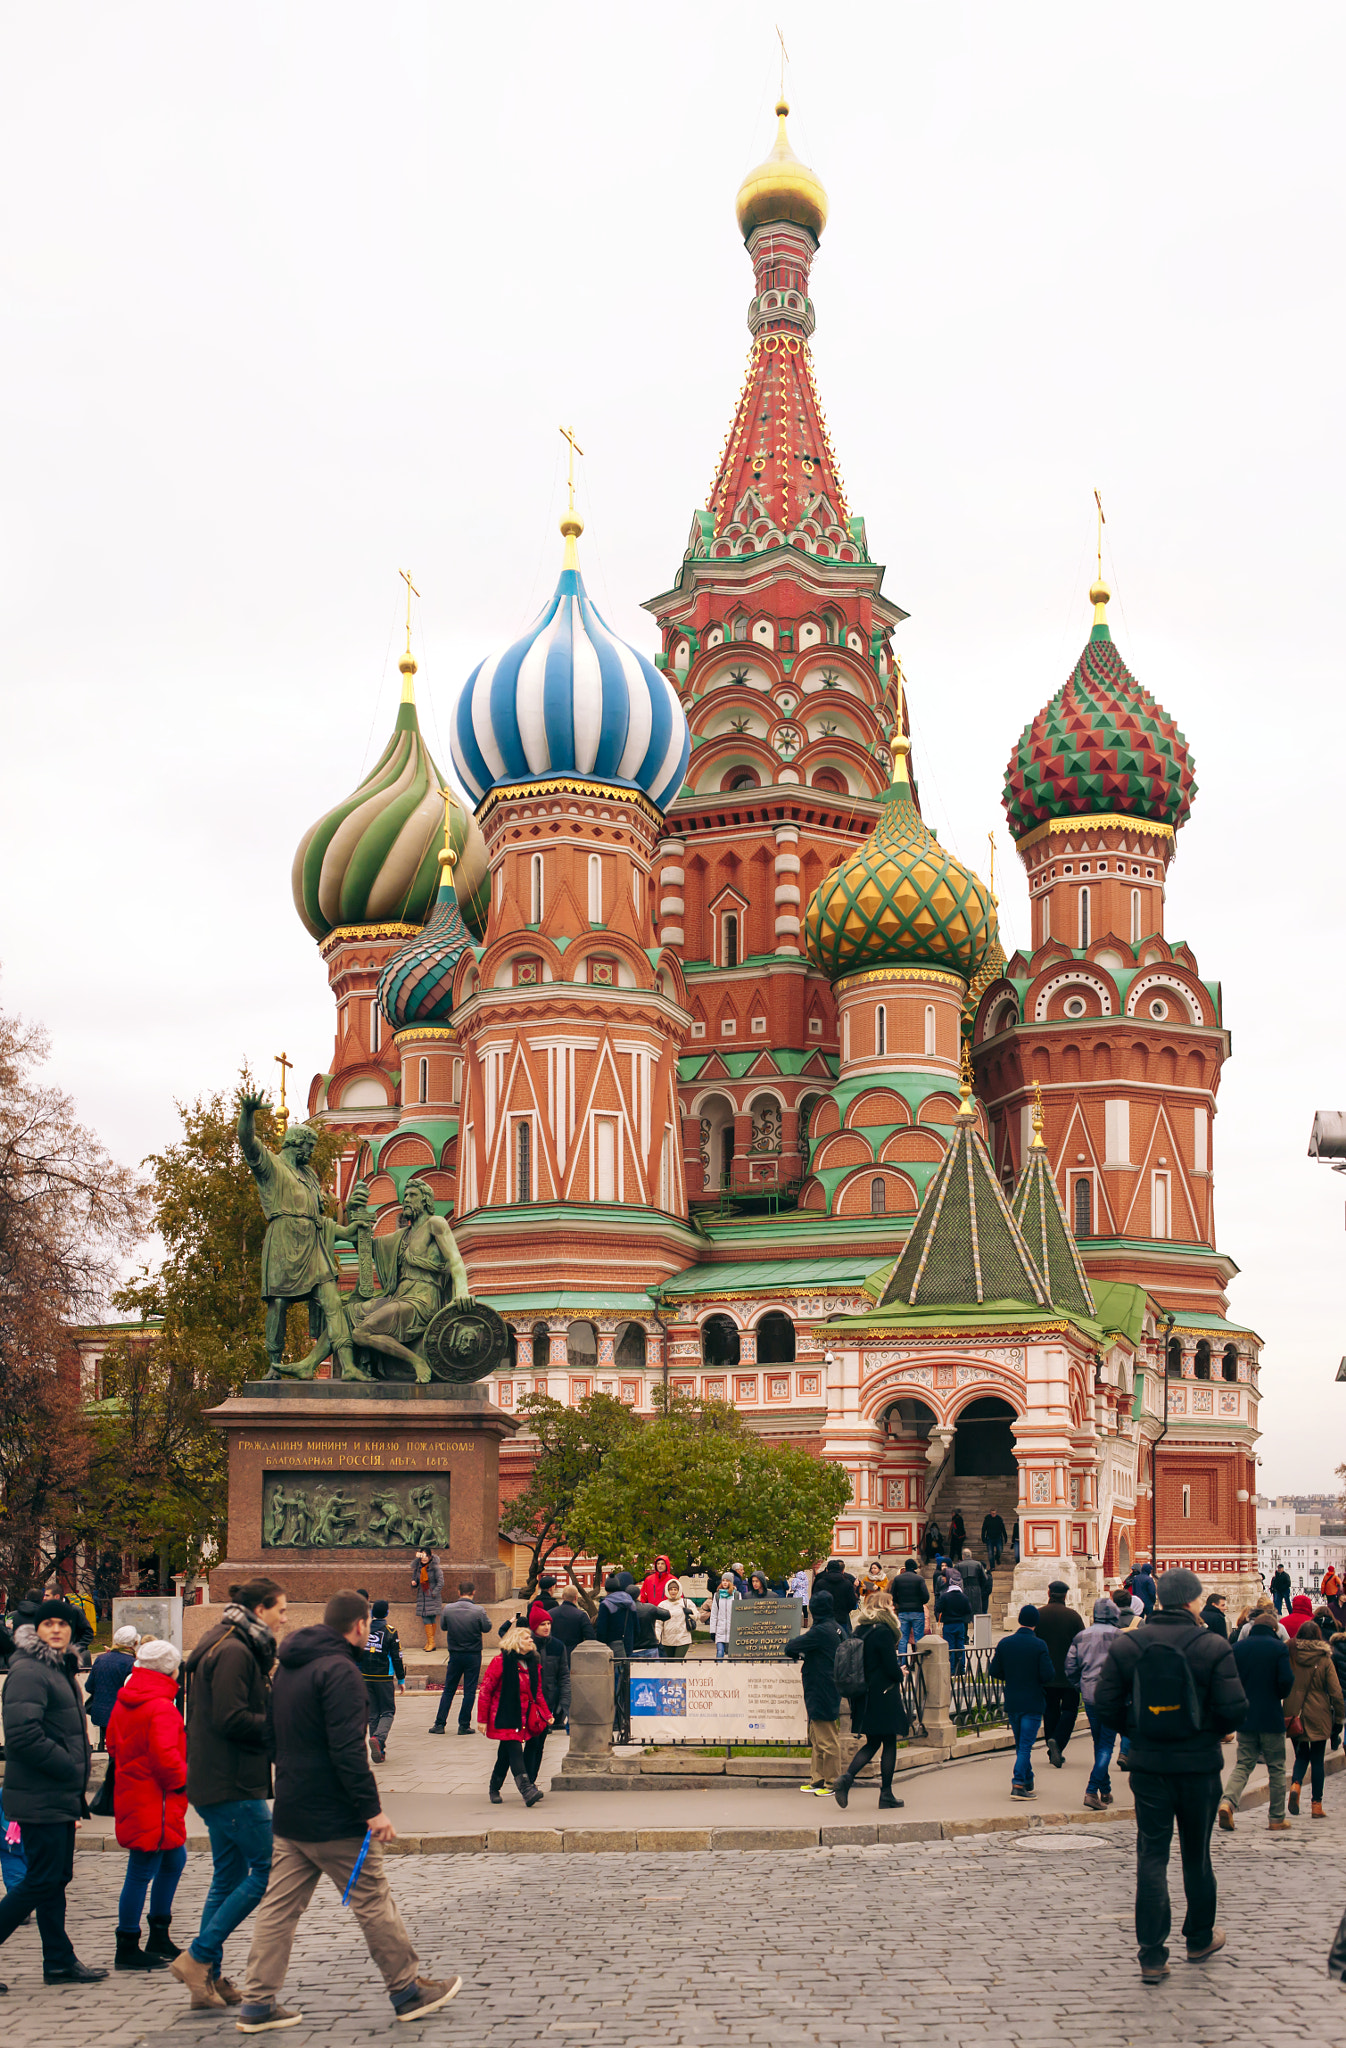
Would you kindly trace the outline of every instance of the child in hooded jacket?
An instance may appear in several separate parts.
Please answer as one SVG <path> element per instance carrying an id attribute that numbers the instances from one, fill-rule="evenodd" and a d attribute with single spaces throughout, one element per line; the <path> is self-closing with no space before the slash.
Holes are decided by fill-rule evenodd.
<path id="1" fill-rule="evenodd" d="M 539 1653 L 530 1630 L 515 1623 L 504 1636 L 501 1651 L 485 1672 L 477 1696 L 478 1717 L 489 1739 L 498 1742 L 498 1752 L 488 1788 L 491 1803 L 502 1803 L 501 1790 L 506 1774 L 511 1774 L 526 1806 L 536 1805 L 545 1796 L 527 1775 L 524 1745 L 550 1728 L 552 1716 L 543 1695 Z"/>
<path id="2" fill-rule="evenodd" d="M 173 1901 L 186 1859 L 187 1765 L 186 1728 L 175 1701 L 181 1656 L 170 1642 L 149 1637 L 139 1643 L 133 1671 L 118 1692 L 107 1725 L 106 1740 L 115 1773 L 113 1789 L 116 1841 L 130 1852 L 119 1902 L 115 1970 L 165 1969 L 181 1950 L 169 1939 Z M 149 1892 L 149 1937 L 144 1952 L 140 1950 L 141 1916 Z"/>

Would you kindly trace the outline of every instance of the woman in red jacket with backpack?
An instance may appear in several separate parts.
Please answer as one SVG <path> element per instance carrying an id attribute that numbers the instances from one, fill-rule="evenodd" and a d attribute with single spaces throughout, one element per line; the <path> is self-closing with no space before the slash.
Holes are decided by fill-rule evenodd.
<path id="1" fill-rule="evenodd" d="M 107 1728 L 107 1745 L 115 1775 L 113 1792 L 116 1840 L 130 1852 L 119 1904 L 115 1966 L 117 1970 L 164 1969 L 180 1952 L 169 1935 L 174 1896 L 186 1860 L 187 1764 L 186 1728 L 175 1703 L 180 1655 L 170 1642 L 150 1638 L 138 1645 L 135 1667 L 118 1694 Z M 149 1937 L 143 1953 L 140 1948 L 141 1913 L 149 1890 Z"/>
<path id="2" fill-rule="evenodd" d="M 488 1666 L 477 1695 L 478 1717 L 489 1737 L 500 1745 L 488 1788 L 491 1803 L 502 1803 L 501 1790 L 507 1771 L 512 1774 L 526 1806 L 536 1805 L 545 1795 L 527 1776 L 524 1761 L 524 1742 L 550 1728 L 552 1717 L 542 1694 L 539 1656 L 530 1630 L 516 1623 L 504 1636 L 501 1654 Z"/>

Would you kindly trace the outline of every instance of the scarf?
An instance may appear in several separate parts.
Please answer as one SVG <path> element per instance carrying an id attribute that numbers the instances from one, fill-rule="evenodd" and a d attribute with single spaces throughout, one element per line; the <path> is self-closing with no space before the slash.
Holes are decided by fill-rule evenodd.
<path id="1" fill-rule="evenodd" d="M 495 1717 L 498 1729 L 518 1730 L 525 1739 L 529 1732 L 525 1722 L 522 1700 L 520 1665 L 525 1667 L 531 1687 L 531 1696 L 534 1701 L 539 1697 L 539 1660 L 536 1653 L 505 1650 L 502 1654 L 502 1672 Z"/>
<path id="2" fill-rule="evenodd" d="M 277 1653 L 277 1644 L 270 1630 L 259 1618 L 246 1608 L 236 1603 L 230 1603 L 224 1607 L 222 1620 L 249 1644 L 257 1658 L 264 1673 L 269 1671 Z"/>

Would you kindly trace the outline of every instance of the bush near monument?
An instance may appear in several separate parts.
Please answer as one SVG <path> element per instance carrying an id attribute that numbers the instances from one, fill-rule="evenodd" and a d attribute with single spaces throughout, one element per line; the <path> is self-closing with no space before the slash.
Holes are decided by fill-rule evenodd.
<path id="1" fill-rule="evenodd" d="M 518 1412 L 539 1442 L 537 1460 L 524 1488 L 502 1505 L 501 1536 L 530 1544 L 532 1557 L 524 1591 L 530 1596 L 553 1553 L 564 1548 L 577 1555 L 582 1548 L 570 1531 L 578 1490 L 599 1474 L 606 1456 L 641 1424 L 626 1404 L 608 1395 L 591 1394 L 571 1407 L 549 1396 L 535 1393 L 520 1400 Z"/>

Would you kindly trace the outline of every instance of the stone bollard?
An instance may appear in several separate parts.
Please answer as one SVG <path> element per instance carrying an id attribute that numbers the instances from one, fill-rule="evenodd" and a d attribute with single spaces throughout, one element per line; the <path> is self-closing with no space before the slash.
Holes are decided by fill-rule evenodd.
<path id="1" fill-rule="evenodd" d="M 570 1671 L 571 1692 L 569 1748 L 566 1761 L 566 1770 L 578 1762 L 610 1764 L 612 1755 L 614 1692 L 613 1660 L 610 1647 L 596 1642 L 581 1642 L 571 1652 Z"/>
<path id="2" fill-rule="evenodd" d="M 958 1731 L 953 1717 L 949 1649 L 942 1637 L 926 1635 L 913 1648 L 921 1663 L 925 1690 L 924 1717 L 926 1745 L 938 1753 L 942 1760 L 953 1755 Z"/>

